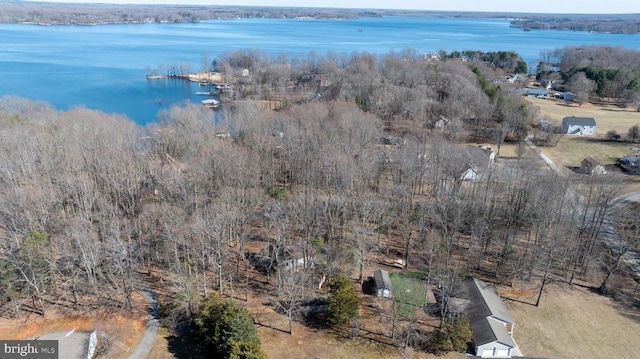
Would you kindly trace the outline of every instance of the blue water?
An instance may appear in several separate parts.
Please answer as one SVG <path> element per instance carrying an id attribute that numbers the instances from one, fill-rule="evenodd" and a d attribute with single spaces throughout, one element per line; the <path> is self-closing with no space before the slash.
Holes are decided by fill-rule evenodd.
<path id="1" fill-rule="evenodd" d="M 319 54 L 365 52 L 378 54 L 412 48 L 422 53 L 459 50 L 516 51 L 532 66 L 536 65 L 541 51 L 571 45 L 602 44 L 640 49 L 640 35 L 601 34 L 564 31 L 525 31 L 509 27 L 508 20 L 494 19 L 427 18 L 362 18 L 353 20 L 261 19 L 217 20 L 185 24 L 154 24 L 83 26 L 0 25 L 0 96 L 10 94 L 48 102 L 62 111 L 79 105 L 111 113 L 122 113 L 141 124 L 155 120 L 159 109 L 187 100 L 196 102 L 200 100 L 194 93 L 201 90 L 197 84 L 174 80 L 145 80 L 147 69 L 181 62 L 189 64 L 194 71 L 199 69 L 204 51 L 212 59 L 224 51 L 246 48 L 257 49 L 273 54 L 305 55 L 314 52 Z"/>

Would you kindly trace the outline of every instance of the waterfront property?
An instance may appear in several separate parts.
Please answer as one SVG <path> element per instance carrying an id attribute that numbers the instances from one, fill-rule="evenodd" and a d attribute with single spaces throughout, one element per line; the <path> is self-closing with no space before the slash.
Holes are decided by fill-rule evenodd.
<path id="1" fill-rule="evenodd" d="M 219 100 L 211 99 L 205 99 L 207 100 L 202 100 L 201 103 L 206 107 L 212 108 L 216 108 L 220 105 L 220 101 Z"/>
<path id="2" fill-rule="evenodd" d="M 20 44 L 3 53 L 0 63 L 3 80 L 0 84 L 0 95 L 15 95 L 48 102 L 58 109 L 63 110 L 81 106 L 109 113 L 125 114 L 137 123 L 144 124 L 155 120 L 158 111 L 188 100 L 198 103 L 196 91 L 205 91 L 210 84 L 224 81 L 216 78 L 197 78 L 191 85 L 174 78 L 160 78 L 149 82 L 144 75 L 154 78 L 156 66 L 162 75 L 167 71 L 159 64 L 180 64 L 180 71 L 192 71 L 200 67 L 203 51 L 208 52 L 211 60 L 226 52 L 238 50 L 238 37 L 242 37 L 242 48 L 260 50 L 273 55 L 286 53 L 289 58 L 314 52 L 320 55 L 328 53 L 343 54 L 365 51 L 372 54 L 381 54 L 400 49 L 413 49 L 433 60 L 438 59 L 437 50 L 451 51 L 465 49 L 488 51 L 501 49 L 515 51 L 531 66 L 537 63 L 541 51 L 565 46 L 604 45 L 640 48 L 640 34 L 606 34 L 549 30 L 524 32 L 520 29 L 509 27 L 508 19 L 430 18 L 412 17 L 364 17 L 350 20 L 270 19 L 207 20 L 194 23 L 170 24 L 117 24 L 106 26 L 80 27 L 58 26 L 29 26 L 21 24 L 1 24 L 5 44 Z M 330 85 L 330 78 L 323 73 L 309 73 L 307 78 L 321 86 Z M 38 83 L 44 88 L 55 88 L 57 91 L 34 91 L 27 83 Z M 86 51 L 86 44 L 92 44 L 92 51 Z M 467 36 L 470 32 L 479 36 Z"/>

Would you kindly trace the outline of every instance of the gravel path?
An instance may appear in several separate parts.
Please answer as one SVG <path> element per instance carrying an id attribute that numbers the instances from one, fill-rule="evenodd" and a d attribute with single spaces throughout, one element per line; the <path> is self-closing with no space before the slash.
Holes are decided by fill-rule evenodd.
<path id="1" fill-rule="evenodd" d="M 127 359 L 146 359 L 157 334 L 158 333 L 160 316 L 158 302 L 156 296 L 148 289 L 143 291 L 143 295 L 148 304 L 148 308 L 149 314 L 146 323 L 146 330 L 142 338 Z"/>

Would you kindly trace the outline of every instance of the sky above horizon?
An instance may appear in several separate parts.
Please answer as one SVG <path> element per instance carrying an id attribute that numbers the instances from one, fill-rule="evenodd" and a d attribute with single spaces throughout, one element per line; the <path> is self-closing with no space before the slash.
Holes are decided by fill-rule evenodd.
<path id="1" fill-rule="evenodd" d="M 426 10 L 441 11 L 507 12 L 540 13 L 575 14 L 640 14 L 640 1 L 634 0 L 598 1 L 569 0 L 537 2 L 533 1 L 477 0 L 448 0 L 444 1 L 402 0 L 391 1 L 385 0 L 308 0 L 303 2 L 298 0 L 165 0 L 37 0 L 43 2 L 90 3 L 132 4 L 165 4 L 188 5 L 220 5 L 253 6 L 302 7 L 345 8 L 382 9 Z"/>

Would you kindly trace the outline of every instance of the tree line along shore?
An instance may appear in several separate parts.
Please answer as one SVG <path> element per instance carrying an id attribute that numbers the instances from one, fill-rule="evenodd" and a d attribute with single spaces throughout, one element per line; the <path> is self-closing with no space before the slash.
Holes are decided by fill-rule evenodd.
<path id="1" fill-rule="evenodd" d="M 401 16 L 426 17 L 502 18 L 510 20 L 512 26 L 528 30 L 543 30 L 548 29 L 559 30 L 633 34 L 640 33 L 639 15 L 635 14 L 600 15 L 590 14 L 585 15 L 575 14 L 540 14 L 485 12 L 449 12 L 373 9 L 334 9 L 330 8 L 214 6 L 146 5 L 82 4 L 12 2 L 0 2 L 0 23 L 15 23 L 45 25 L 91 25 L 153 23 L 180 23 L 219 19 L 256 18 L 297 18 L 338 19 L 345 20 L 363 17 Z"/>
<path id="2" fill-rule="evenodd" d="M 636 50 L 590 47 L 553 50 L 537 76 L 523 76 L 521 82 L 508 81 L 523 62 L 514 52 L 422 54 L 412 49 L 380 55 L 366 53 L 301 57 L 284 61 L 252 49 L 233 51 L 218 56 L 210 66 L 230 87 L 234 101 L 222 107 L 215 122 L 209 110 L 188 102 L 159 112 L 158 121 L 142 127 L 121 116 L 79 108 L 60 112 L 43 103 L 7 96 L 0 99 L 0 305 L 4 317 L 69 313 L 133 311 L 135 293 L 148 288 L 158 296 L 163 324 L 184 348 L 194 348 L 194 352 L 260 352 L 260 341 L 249 328 L 266 312 L 290 323 L 283 331 L 294 331 L 295 324 L 327 329 L 356 339 L 365 335 L 365 325 L 380 344 L 437 353 L 452 350 L 451 341 L 464 342 L 465 325 L 455 319 L 442 299 L 425 309 L 417 301 L 407 307 L 374 298 L 366 289 L 374 270 L 385 267 L 408 283 L 431 284 L 440 298 L 454 297 L 469 275 L 499 284 L 558 282 L 591 286 L 601 293 L 636 300 L 630 289 L 614 279 L 626 271 L 617 253 L 601 243 L 600 237 L 614 200 L 628 183 L 628 176 L 559 176 L 541 166 L 525 141 L 544 114 L 521 94 L 522 89 L 546 78 L 575 91 L 593 84 L 584 102 L 606 95 L 637 102 L 637 66 L 627 62 L 639 56 Z M 624 211 L 615 219 L 627 250 L 638 249 L 637 218 Z M 605 82 L 588 68 L 612 69 Z M 335 302 L 346 303 L 348 316 L 335 307 Z M 194 332 L 214 341 L 189 340 Z M 222 330 L 236 339 L 218 341 Z"/>

